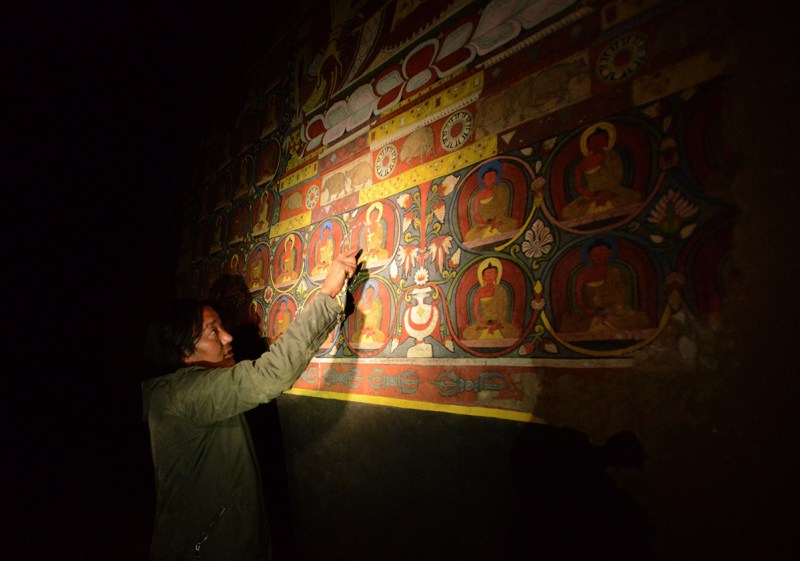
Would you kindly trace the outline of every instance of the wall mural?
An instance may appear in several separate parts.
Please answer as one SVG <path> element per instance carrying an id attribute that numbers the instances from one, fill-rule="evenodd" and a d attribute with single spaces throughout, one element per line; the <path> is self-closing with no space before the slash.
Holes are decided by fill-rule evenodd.
<path id="1" fill-rule="evenodd" d="M 701 23 L 705 2 L 492 2 L 433 2 L 437 10 L 418 9 L 417 3 L 391 2 L 367 17 L 340 3 L 298 31 L 299 48 L 288 81 L 272 82 L 229 126 L 206 139 L 194 202 L 195 221 L 186 236 L 180 274 L 191 292 L 205 294 L 219 275 L 241 275 L 251 293 L 250 318 L 270 342 L 278 339 L 306 301 L 315 296 L 332 260 L 344 249 L 361 247 L 362 270 L 350 287 L 356 303 L 354 312 L 328 339 L 292 391 L 299 394 L 529 420 L 537 394 L 536 371 L 541 368 L 622 364 L 638 350 L 656 343 L 678 309 L 697 316 L 716 313 L 734 209 L 714 188 L 725 153 L 719 135 L 720 87 L 730 61 L 715 51 Z"/>

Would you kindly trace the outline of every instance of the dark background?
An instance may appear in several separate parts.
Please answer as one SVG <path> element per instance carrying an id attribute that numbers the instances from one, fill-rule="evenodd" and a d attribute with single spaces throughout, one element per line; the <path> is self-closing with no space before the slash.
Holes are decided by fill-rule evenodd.
<path id="1" fill-rule="evenodd" d="M 146 427 L 140 414 L 141 345 L 146 322 L 171 292 L 180 197 L 194 162 L 194 141 L 206 127 L 206 111 L 227 95 L 228 87 L 287 24 L 293 4 L 258 2 L 60 2 L 50 1 L 3 8 L 2 26 L 3 130 L 2 152 L 4 292 L 3 325 L 3 461 L 5 489 L 3 559 L 145 559 L 152 523 L 154 493 Z M 796 64 L 791 58 L 798 36 L 781 3 L 736 3 L 742 32 L 740 71 L 734 78 L 730 129 L 744 168 L 732 187 L 745 210 L 735 243 L 740 286 L 730 310 L 738 346 L 730 361 L 710 378 L 647 376 L 554 386 L 548 419 L 602 421 L 605 403 L 634 404 L 648 433 L 644 448 L 661 461 L 642 478 L 635 473 L 628 480 L 660 510 L 654 523 L 674 558 L 791 558 L 776 554 L 796 551 L 797 460 L 795 359 L 797 202 L 797 176 L 794 163 Z M 363 432 L 336 431 L 336 439 L 324 439 L 345 413 L 341 404 L 288 397 L 281 406 L 288 436 L 301 449 L 287 452 L 299 479 L 325 472 L 335 483 L 324 488 L 330 509 L 367 520 L 389 547 L 408 537 L 407 528 L 378 518 L 397 503 L 433 518 L 462 489 L 512 489 L 492 472 L 479 479 L 472 475 L 494 462 L 486 450 L 505 451 L 517 435 L 504 425 L 417 413 L 347 408 L 349 423 Z M 498 535 L 482 532 L 493 513 L 460 503 L 463 515 L 445 528 L 424 526 L 429 535 L 416 543 L 437 546 L 441 535 L 492 540 Z M 583 434 L 543 427 L 524 427 L 533 449 L 565 462 L 561 453 L 587 449 Z M 399 464 L 408 481 L 441 483 L 412 501 L 396 489 L 361 481 L 362 472 L 389 479 Z M 307 532 L 328 531 L 350 543 L 348 517 L 337 519 L 341 527 L 322 526 L 327 511 L 309 507 L 321 520 Z M 564 462 L 530 476 L 559 483 Z M 560 505 L 560 497 L 518 495 L 533 504 Z M 321 541 L 306 548 L 330 556 L 330 544 Z M 342 502 L 347 490 L 375 492 Z M 463 469 L 455 475 L 444 469 L 457 464 Z M 394 442 L 383 437 L 389 432 L 403 437 Z M 356 471 L 366 465 L 383 470 Z"/>
<path id="2" fill-rule="evenodd" d="M 207 110 L 224 98 L 234 80 L 257 59 L 255 55 L 285 27 L 292 4 L 253 1 L 179 2 L 32 2 L 2 9 L 3 91 L 11 97 L 4 103 L 3 192 L 4 286 L 8 302 L 2 315 L 7 352 L 3 436 L 11 451 L 2 462 L 12 500 L 5 513 L 7 537 L 2 556 L 9 559 L 144 559 L 152 523 L 154 495 L 146 425 L 141 421 L 139 383 L 143 375 L 142 340 L 149 316 L 171 293 L 181 195 L 188 183 L 198 133 L 207 125 Z"/>

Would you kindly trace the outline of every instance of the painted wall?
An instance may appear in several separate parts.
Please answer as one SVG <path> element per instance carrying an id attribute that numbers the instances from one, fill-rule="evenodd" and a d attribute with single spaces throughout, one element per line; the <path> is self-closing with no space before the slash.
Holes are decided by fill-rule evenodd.
<path id="1" fill-rule="evenodd" d="M 263 461 L 272 490 L 279 532 L 278 552 L 291 550 L 294 558 L 363 558 L 406 559 L 422 551 L 434 558 L 483 559 L 520 550 L 585 558 L 580 541 L 615 558 L 639 559 L 651 545 L 662 559 L 687 550 L 699 531 L 678 518 L 685 504 L 719 502 L 723 494 L 700 487 L 688 464 L 692 458 L 712 467 L 717 428 L 706 426 L 723 387 L 719 373 L 738 356 L 728 354 L 737 329 L 725 302 L 742 289 L 733 241 L 742 208 L 735 189 L 742 163 L 730 125 L 744 118 L 730 102 L 742 94 L 742 52 L 735 49 L 727 26 L 744 12 L 725 11 L 718 2 L 431 1 L 423 2 L 331 2 L 328 9 L 304 4 L 296 27 L 244 77 L 201 144 L 195 183 L 189 188 L 180 275 L 187 292 L 220 298 L 234 329 L 274 341 L 319 288 L 330 260 L 346 247 L 362 248 L 362 271 L 350 285 L 355 311 L 327 340 L 305 373 L 278 403 L 285 467 L 273 449 Z"/>

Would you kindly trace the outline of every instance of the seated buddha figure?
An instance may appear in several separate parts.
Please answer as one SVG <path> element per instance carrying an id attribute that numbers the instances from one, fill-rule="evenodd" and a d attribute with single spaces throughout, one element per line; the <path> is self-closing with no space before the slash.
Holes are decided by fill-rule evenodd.
<path id="1" fill-rule="evenodd" d="M 473 320 L 463 333 L 464 338 L 469 340 L 514 339 L 520 336 L 520 329 L 510 322 L 512 310 L 507 286 L 501 285 L 502 271 L 502 264 L 497 258 L 490 258 L 483 261 L 478 268 L 478 278 L 480 286 L 476 291 L 471 310 Z"/>
<path id="2" fill-rule="evenodd" d="M 579 196 L 564 207 L 561 213 L 562 220 L 570 220 L 611 213 L 616 209 L 639 202 L 641 198 L 637 191 L 622 186 L 624 168 L 622 160 L 614 147 L 616 140 L 616 130 L 610 123 L 604 122 L 588 128 L 581 137 L 580 144 L 583 157 L 574 170 L 574 184 Z"/>
<path id="3" fill-rule="evenodd" d="M 361 233 L 362 243 L 362 254 L 359 261 L 367 265 L 379 261 L 384 261 L 389 258 L 389 251 L 385 248 L 386 242 L 386 233 L 382 217 L 383 209 L 382 205 L 376 202 L 369 207 L 366 214 L 365 223 Z"/>
<path id="4" fill-rule="evenodd" d="M 294 236 L 288 236 L 284 243 L 284 251 L 280 261 L 280 268 L 278 276 L 278 282 L 282 284 L 291 282 L 296 277 L 296 273 L 295 269 L 297 256 L 297 251 L 294 245 Z"/>
<path id="5" fill-rule="evenodd" d="M 512 189 L 510 184 L 502 178 L 502 165 L 496 160 L 483 165 L 478 173 L 478 188 L 471 198 L 469 205 L 470 220 L 472 225 L 466 233 L 464 239 L 469 242 L 491 237 L 499 234 L 513 231 L 518 228 L 518 221 L 510 216 L 512 208 Z"/>
<path id="6" fill-rule="evenodd" d="M 288 308 L 288 304 L 285 299 L 281 299 L 278 309 L 274 317 L 273 329 L 272 336 L 270 340 L 271 343 L 275 342 L 287 329 L 292 320 L 292 315 Z"/>
<path id="7" fill-rule="evenodd" d="M 648 326 L 648 317 L 644 312 L 631 308 L 632 290 L 625 270 L 620 266 L 615 264 L 615 248 L 613 244 L 604 240 L 597 240 L 588 246 L 588 262 L 577 275 L 574 285 L 574 298 L 578 309 L 563 319 L 560 331 L 567 333 L 607 333 L 640 329 Z"/>
<path id="8" fill-rule="evenodd" d="M 383 343 L 386 339 L 386 335 L 382 330 L 381 325 L 383 317 L 383 301 L 378 296 L 376 280 L 369 280 L 365 284 L 361 297 L 356 304 L 355 327 L 351 341 L 358 344 L 371 343 Z"/>
<path id="9" fill-rule="evenodd" d="M 253 264 L 250 273 L 250 287 L 254 288 L 263 287 L 265 280 L 265 268 L 262 249 L 259 247 L 253 259 Z"/>
<path id="10" fill-rule="evenodd" d="M 332 227 L 330 222 L 326 222 L 322 227 L 320 234 L 320 239 L 315 249 L 314 256 L 314 266 L 311 272 L 311 277 L 321 277 L 326 275 L 331 264 L 334 258 L 334 240 L 332 234 Z"/>
<path id="11" fill-rule="evenodd" d="M 259 199 L 256 214 L 256 219 L 252 229 L 254 233 L 260 233 L 265 231 L 269 226 L 268 220 L 269 206 L 268 193 L 265 191 Z"/>

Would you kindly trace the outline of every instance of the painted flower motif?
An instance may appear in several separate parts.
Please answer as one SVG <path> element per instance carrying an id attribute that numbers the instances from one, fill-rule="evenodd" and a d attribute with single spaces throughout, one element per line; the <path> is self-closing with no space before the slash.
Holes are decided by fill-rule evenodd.
<path id="1" fill-rule="evenodd" d="M 519 346 L 518 351 L 519 356 L 527 356 L 533 354 L 535 351 L 535 343 L 525 343 Z"/>
<path id="2" fill-rule="evenodd" d="M 445 202 L 440 200 L 433 206 L 432 211 L 434 215 L 440 222 L 444 222 L 445 214 Z"/>
<path id="3" fill-rule="evenodd" d="M 411 195 L 408 193 L 403 193 L 397 198 L 397 202 L 401 208 L 406 210 L 410 208 L 412 199 Z"/>
<path id="4" fill-rule="evenodd" d="M 399 276 L 399 272 L 398 268 L 397 263 L 394 259 L 390 265 L 389 272 L 390 270 L 390 277 L 393 283 L 397 283 Z"/>
<path id="5" fill-rule="evenodd" d="M 545 340 L 542 345 L 542 349 L 546 352 L 550 353 L 551 354 L 556 354 L 558 353 L 558 349 L 556 345 L 553 341 L 549 340 Z"/>
<path id="6" fill-rule="evenodd" d="M 357 209 L 348 213 L 344 213 L 342 216 L 346 224 L 348 224 L 352 223 L 358 214 L 358 209 Z"/>
<path id="7" fill-rule="evenodd" d="M 396 259 L 399 266 L 402 268 L 404 277 L 408 275 L 413 264 L 419 252 L 419 248 L 416 246 L 400 246 Z"/>
<path id="8" fill-rule="evenodd" d="M 274 293 L 273 292 L 273 288 L 269 285 L 264 291 L 263 295 L 264 299 L 265 302 L 268 303 L 272 301 Z"/>
<path id="9" fill-rule="evenodd" d="M 403 223 L 402 230 L 405 232 L 409 227 L 413 221 L 415 217 L 414 213 L 410 212 L 408 212 L 404 214 L 403 219 Z"/>
<path id="10" fill-rule="evenodd" d="M 443 270 L 446 258 L 452 247 L 453 238 L 449 235 L 442 235 L 432 239 L 429 244 L 430 250 L 429 254 L 431 259 L 435 264 L 439 273 Z"/>
<path id="11" fill-rule="evenodd" d="M 537 219 L 533 224 L 531 229 L 526 231 L 524 240 L 522 246 L 523 253 L 529 258 L 539 258 L 551 251 L 552 247 L 551 245 L 554 240 L 553 236 L 549 227 L 545 226 L 541 220 Z"/>
<path id="12" fill-rule="evenodd" d="M 453 175 L 449 175 L 449 176 L 445 178 L 442 182 L 441 187 L 442 187 L 441 196 L 445 196 L 453 192 L 454 188 L 458 181 L 457 177 Z"/>
<path id="13" fill-rule="evenodd" d="M 536 176 L 531 183 L 531 190 L 536 191 L 543 189 L 546 184 L 546 180 L 542 177 L 540 176 Z"/>
<path id="14" fill-rule="evenodd" d="M 544 309 L 545 304 L 544 299 L 540 298 L 536 298 L 531 301 L 530 305 L 533 310 L 540 311 Z"/>
<path id="15" fill-rule="evenodd" d="M 460 263 L 461 253 L 461 249 L 457 248 L 455 252 L 449 257 L 448 263 L 451 268 L 456 269 Z"/>
<path id="16" fill-rule="evenodd" d="M 685 225 L 685 223 L 693 220 L 699 212 L 699 207 L 691 203 L 687 200 L 677 191 L 670 189 L 658 202 L 652 210 L 647 220 L 651 223 L 656 224 L 664 233 L 671 234 L 679 232 L 682 238 L 688 237 L 694 229 L 695 224 Z"/>
<path id="17" fill-rule="evenodd" d="M 428 282 L 429 278 L 429 273 L 427 269 L 421 266 L 416 272 L 414 276 L 414 281 L 416 285 L 420 286 L 424 285 Z"/>

